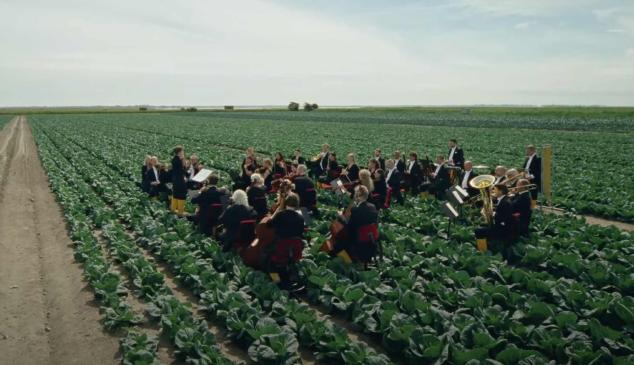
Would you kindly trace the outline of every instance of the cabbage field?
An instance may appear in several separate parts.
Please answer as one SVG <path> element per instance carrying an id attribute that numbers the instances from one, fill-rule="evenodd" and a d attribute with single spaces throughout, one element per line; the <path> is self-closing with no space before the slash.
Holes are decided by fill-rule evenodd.
<path id="1" fill-rule="evenodd" d="M 474 248 L 477 214 L 468 215 L 465 221 L 455 227 L 449 241 L 438 237 L 448 227 L 436 201 L 408 197 L 405 206 L 394 206 L 381 217 L 380 227 L 385 256 L 379 267 L 364 271 L 318 252 L 338 207 L 329 192 L 319 191 L 320 217 L 312 225 L 300 272 L 308 291 L 297 298 L 278 288 L 263 274 L 246 267 L 233 253 L 223 253 L 213 239 L 201 237 L 189 222 L 173 217 L 161 203 L 148 200 L 137 186 L 144 155 L 155 154 L 165 162 L 173 145 L 184 144 L 187 154 L 198 153 L 205 165 L 219 171 L 223 183 L 229 186 L 229 171 L 237 169 L 247 146 L 254 146 L 261 156 L 281 151 L 287 156 L 299 146 L 309 158 L 327 141 L 340 156 L 353 151 L 365 161 L 377 146 L 387 155 L 396 149 L 430 154 L 445 153 L 448 138 L 458 138 L 468 158 L 477 164 L 521 166 L 525 144 L 554 145 L 555 204 L 566 209 L 626 221 L 634 221 L 634 172 L 625 166 L 634 148 L 634 135 L 626 115 L 560 110 L 552 114 L 471 111 L 433 112 L 362 110 L 348 111 L 284 112 L 280 111 L 141 114 L 57 114 L 28 116 L 43 165 L 67 220 L 75 254 L 100 305 L 104 328 L 122 331 L 121 355 L 125 364 L 156 364 L 161 346 L 173 347 L 179 360 L 194 364 L 228 364 L 238 361 L 224 350 L 206 324 L 210 321 L 222 326 L 247 363 L 270 364 L 320 363 L 325 364 L 634 364 L 634 237 L 615 228 L 591 226 L 571 215 L 557 216 L 534 213 L 533 234 L 518 245 L 523 257 L 515 266 L 508 265 L 499 255 L 481 254 Z M 178 286 L 193 295 L 184 301 L 167 284 L 166 274 L 176 277 Z M 148 331 L 143 318 L 148 318 L 160 329 L 160 337 Z M 205 318 L 192 311 L 190 300 L 205 310 Z M 131 297 L 143 303 L 142 310 L 130 304 Z"/>

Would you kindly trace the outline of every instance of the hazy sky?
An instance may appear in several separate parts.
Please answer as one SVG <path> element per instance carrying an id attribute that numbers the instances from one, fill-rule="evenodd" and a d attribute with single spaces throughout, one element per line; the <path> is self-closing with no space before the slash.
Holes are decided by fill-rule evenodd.
<path id="1" fill-rule="evenodd" d="M 73 1 L 0 0 L 0 105 L 106 105 L 117 104 L 212 105 L 279 105 L 292 101 L 313 101 L 323 105 L 458 104 L 583 104 L 634 105 L 634 0 L 458 0 L 454 1 L 356 0 L 341 1 L 293 0 L 189 0 L 171 1 L 143 0 Z"/>

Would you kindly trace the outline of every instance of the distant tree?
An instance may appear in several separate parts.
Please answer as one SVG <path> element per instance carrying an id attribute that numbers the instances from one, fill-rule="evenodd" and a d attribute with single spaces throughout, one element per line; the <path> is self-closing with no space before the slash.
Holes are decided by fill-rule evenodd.
<path id="1" fill-rule="evenodd" d="M 148 108 L 144 106 L 140 106 L 142 107 L 139 107 L 139 111 L 143 111 L 143 112 L 148 110 Z"/>
<path id="2" fill-rule="evenodd" d="M 317 110 L 319 107 L 317 103 L 313 103 L 312 106 L 312 108 L 313 110 Z"/>
<path id="3" fill-rule="evenodd" d="M 196 112 L 197 110 L 198 109 L 194 107 L 191 107 L 184 109 L 188 112 Z"/>
<path id="4" fill-rule="evenodd" d="M 290 102 L 288 106 L 288 110 L 291 111 L 298 111 L 299 109 L 299 103 L 295 102 Z"/>
<path id="5" fill-rule="evenodd" d="M 313 110 L 313 105 L 307 102 L 305 102 L 303 107 L 304 111 L 308 111 L 308 112 Z"/>
<path id="6" fill-rule="evenodd" d="M 224 108 L 224 110 L 228 111 L 233 110 L 234 110 L 234 106 L 230 105 L 225 105 Z"/>

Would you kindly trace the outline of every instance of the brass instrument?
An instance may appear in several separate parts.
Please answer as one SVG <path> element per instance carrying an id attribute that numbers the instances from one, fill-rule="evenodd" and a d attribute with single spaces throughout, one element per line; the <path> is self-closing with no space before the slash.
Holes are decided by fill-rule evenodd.
<path id="1" fill-rule="evenodd" d="M 493 204 L 490 187 L 494 184 L 495 178 L 493 175 L 480 175 L 470 180 L 469 185 L 473 188 L 480 190 L 480 198 L 483 203 L 483 214 L 485 218 L 487 224 L 491 224 L 493 216 Z"/>
<path id="2" fill-rule="evenodd" d="M 510 178 L 506 177 L 504 177 L 506 178 L 499 183 L 504 184 L 511 188 L 514 183 L 520 179 L 526 178 L 526 174 L 523 170 L 522 172 L 518 172 L 518 174 Z"/>
<path id="3" fill-rule="evenodd" d="M 314 163 L 315 162 L 319 162 L 317 161 L 321 160 L 322 154 L 320 153 L 312 157 L 310 161 Z"/>
<path id="4" fill-rule="evenodd" d="M 512 187 L 508 188 L 509 195 L 510 194 L 512 194 L 517 193 L 521 191 L 528 191 L 537 189 L 537 185 L 535 184 L 528 184 L 528 185 Z"/>

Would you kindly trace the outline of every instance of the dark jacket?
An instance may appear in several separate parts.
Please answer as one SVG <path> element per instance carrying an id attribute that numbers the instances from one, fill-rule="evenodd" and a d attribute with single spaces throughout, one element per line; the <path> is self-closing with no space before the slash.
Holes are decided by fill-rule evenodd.
<path id="1" fill-rule="evenodd" d="M 213 221 L 212 213 L 217 214 L 216 219 L 222 212 L 222 208 L 220 212 L 212 212 L 212 204 L 222 204 L 226 202 L 229 194 L 227 190 L 223 188 L 218 188 L 213 186 L 202 192 L 198 196 L 192 199 L 192 203 L 199 205 L 198 216 L 198 223 L 199 229 L 202 233 L 210 235 L 212 232 L 213 225 L 218 223 Z"/>
<path id="2" fill-rule="evenodd" d="M 493 236 L 498 239 L 505 241 L 510 240 L 510 236 L 512 220 L 512 207 L 510 199 L 508 196 L 504 196 L 501 200 L 498 200 L 495 210 L 494 215 Z"/>
<path id="3" fill-rule="evenodd" d="M 541 158 L 535 155 L 532 160 L 530 166 L 528 166 L 528 170 L 529 174 L 533 175 L 534 177 L 530 182 L 537 185 L 537 189 L 531 191 L 531 194 L 534 200 L 537 198 L 537 194 L 541 189 L 541 173 L 542 169 L 541 164 Z M 527 157 L 524 162 L 524 166 L 525 168 L 529 158 Z"/>
<path id="4" fill-rule="evenodd" d="M 383 157 L 379 157 L 378 160 L 376 157 L 374 158 L 379 164 L 380 169 L 385 170 L 385 159 Z"/>
<path id="5" fill-rule="evenodd" d="M 397 191 L 398 189 L 400 192 L 400 186 L 402 177 L 401 172 L 397 169 L 395 169 L 389 177 L 389 180 L 387 181 L 387 185 L 391 187 L 392 187 L 393 191 Z M 387 172 L 386 173 L 386 178 L 389 174 L 389 171 Z"/>
<path id="6" fill-rule="evenodd" d="M 360 170 L 357 164 L 353 164 L 350 168 L 347 169 L 347 175 L 348 179 L 353 182 L 359 179 L 359 172 Z"/>
<path id="7" fill-rule="evenodd" d="M 434 191 L 438 193 L 442 193 L 451 186 L 449 172 L 448 168 L 444 164 L 439 170 L 433 182 Z"/>
<path id="8" fill-rule="evenodd" d="M 523 192 L 518 194 L 512 202 L 512 213 L 519 213 L 520 215 L 518 231 L 520 235 L 524 235 L 528 234 L 529 230 L 530 221 L 532 216 L 531 201 L 531 197 L 529 192 Z"/>
<path id="9" fill-rule="evenodd" d="M 253 208 L 241 205 L 234 205 L 229 206 L 221 215 L 218 220 L 218 223 L 224 225 L 229 242 L 233 242 L 233 240 L 237 237 L 239 230 L 241 221 L 246 220 L 255 219 L 256 213 Z"/>
<path id="10" fill-rule="evenodd" d="M 360 227 L 378 222 L 378 212 L 375 206 L 371 203 L 366 201 L 351 209 L 350 217 L 347 224 L 348 230 L 350 237 L 353 242 L 357 242 L 358 239 L 357 234 Z"/>
<path id="11" fill-rule="evenodd" d="M 249 205 L 254 208 L 258 215 L 260 217 L 264 216 L 268 210 L 268 205 L 266 199 L 266 186 L 252 186 L 247 190 L 248 201 Z"/>
<path id="12" fill-rule="evenodd" d="M 172 181 L 173 198 L 182 200 L 186 199 L 187 194 L 186 175 L 186 171 L 181 159 L 177 156 L 174 156 L 172 160 L 172 168 L 171 172 L 172 176 L 171 183 Z"/>
<path id="13" fill-rule="evenodd" d="M 275 230 L 276 236 L 281 239 L 292 238 L 303 238 L 305 223 L 303 216 L 295 210 L 285 209 L 276 214 L 268 223 L 268 226 L 273 227 Z"/>
<path id="14" fill-rule="evenodd" d="M 307 194 L 307 190 L 313 189 L 313 191 L 315 187 L 312 180 L 306 176 L 299 176 L 294 179 L 294 184 L 295 188 L 294 190 L 298 195 L 300 199 L 300 206 L 310 207 L 316 203 L 315 199 Z"/>
<path id="15" fill-rule="evenodd" d="M 398 159 L 396 162 L 396 167 L 398 171 L 402 173 L 404 172 L 406 168 L 406 164 L 402 159 Z"/>
<path id="16" fill-rule="evenodd" d="M 150 197 L 155 197 L 159 195 L 160 191 L 160 171 L 157 168 L 155 176 L 153 169 L 149 168 L 146 173 L 144 180 L 145 191 L 149 194 Z M 154 186 L 151 183 L 158 182 L 159 184 Z"/>
<path id="17" fill-rule="evenodd" d="M 464 154 L 462 149 L 458 146 L 456 146 L 452 160 L 455 166 L 461 167 L 461 169 L 464 165 L 465 160 L 464 159 Z M 448 153 L 448 157 L 451 152 L 451 149 L 449 149 Z"/>
<path id="18" fill-rule="evenodd" d="M 319 166 L 322 171 L 326 171 L 328 167 L 329 163 L 329 158 L 330 154 L 331 153 L 327 152 L 322 157 L 319 162 Z"/>

